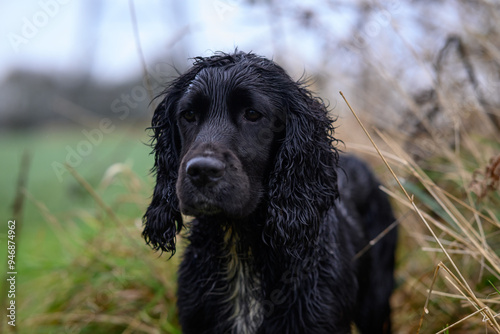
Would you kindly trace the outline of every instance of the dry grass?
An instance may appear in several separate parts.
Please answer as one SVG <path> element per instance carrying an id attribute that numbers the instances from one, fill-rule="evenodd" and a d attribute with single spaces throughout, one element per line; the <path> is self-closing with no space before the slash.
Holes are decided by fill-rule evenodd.
<path id="1" fill-rule="evenodd" d="M 41 201 L 36 199 L 25 191 L 26 198 L 38 208 L 65 251 L 64 257 L 68 258 L 68 265 L 34 278 L 31 284 L 37 293 L 29 296 L 23 302 L 23 308 L 30 311 L 30 316 L 19 320 L 21 333 L 46 333 L 50 332 L 65 333 L 179 333 L 175 304 L 176 276 L 178 261 L 176 257 L 169 261 L 154 255 L 141 237 L 142 227 L 141 216 L 147 204 L 149 187 L 134 174 L 129 167 L 123 164 L 116 164 L 109 167 L 100 184 L 94 188 L 75 171 L 69 167 L 70 171 L 83 188 L 91 194 L 97 205 L 95 212 L 80 212 L 76 210 L 69 216 L 59 217 L 50 213 Z M 110 203 L 105 203 L 101 195 L 113 187 L 120 187 L 121 190 Z"/>
<path id="2" fill-rule="evenodd" d="M 372 143 L 374 148 L 363 146 L 357 148 L 380 156 L 394 178 L 391 188 L 383 188 L 393 199 L 400 213 L 407 217 L 402 220 L 401 238 L 397 274 L 399 285 L 393 300 L 395 330 L 399 333 L 446 333 L 451 332 L 470 333 L 475 332 L 500 333 L 500 328 L 497 318 L 500 307 L 499 279 L 500 275 L 500 258 L 498 248 L 500 242 L 499 179 L 500 144 L 493 138 L 475 137 L 468 135 L 465 128 L 459 129 L 455 149 L 443 147 L 439 155 L 430 157 L 428 161 L 421 162 L 428 170 L 419 166 L 401 143 L 386 133 L 378 132 L 379 136 L 392 152 L 381 152 L 347 101 L 349 107 Z M 399 171 L 394 172 L 391 165 Z M 389 157 L 389 164 L 384 157 Z"/>

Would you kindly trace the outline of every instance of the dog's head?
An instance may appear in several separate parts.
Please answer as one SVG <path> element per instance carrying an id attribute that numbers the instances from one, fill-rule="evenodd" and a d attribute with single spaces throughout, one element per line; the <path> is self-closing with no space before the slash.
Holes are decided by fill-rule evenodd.
<path id="1" fill-rule="evenodd" d="M 192 68 L 172 82 L 164 94 L 164 98 L 155 111 L 152 122 L 154 155 L 157 181 L 151 203 L 144 217 L 145 228 L 143 234 L 153 248 L 171 252 L 175 252 L 175 235 L 183 226 L 181 213 L 199 218 L 219 215 L 232 220 L 240 220 L 253 214 L 258 210 L 264 210 L 263 237 L 270 244 L 293 244 L 305 233 L 317 233 L 321 213 L 332 204 L 337 195 L 335 165 L 337 154 L 332 147 L 332 125 L 322 101 L 313 97 L 301 84 L 292 80 L 283 69 L 270 60 L 251 54 L 239 52 L 232 54 L 220 54 L 205 58 L 197 58 Z M 302 232 L 307 225 L 310 232 Z"/>

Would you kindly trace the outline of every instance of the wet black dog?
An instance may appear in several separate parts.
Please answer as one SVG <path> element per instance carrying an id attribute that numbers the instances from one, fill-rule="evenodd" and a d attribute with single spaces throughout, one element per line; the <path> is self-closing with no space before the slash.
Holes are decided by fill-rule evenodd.
<path id="1" fill-rule="evenodd" d="M 338 154 L 334 146 L 332 122 L 322 101 L 311 94 L 303 84 L 295 82 L 275 62 L 249 53 L 237 52 L 196 59 L 193 67 L 170 84 L 154 114 L 152 124 L 157 183 L 151 203 L 144 217 L 144 238 L 154 249 L 174 253 L 176 236 L 184 225 L 181 213 L 196 217 L 189 225 L 188 244 L 179 272 L 178 305 L 183 333 L 350 333 L 353 321 L 363 333 L 390 333 L 390 311 L 389 300 L 393 286 L 394 252 L 397 234 L 394 229 L 360 258 L 354 256 L 394 221 L 390 204 L 369 169 L 356 158 Z"/>

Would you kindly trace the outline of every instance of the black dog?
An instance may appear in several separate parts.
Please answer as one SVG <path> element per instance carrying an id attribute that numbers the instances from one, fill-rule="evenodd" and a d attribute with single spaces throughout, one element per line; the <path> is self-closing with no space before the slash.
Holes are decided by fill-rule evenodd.
<path id="1" fill-rule="evenodd" d="M 333 145 L 333 128 L 326 106 L 300 83 L 295 82 L 274 62 L 250 53 L 237 52 L 196 59 L 192 68 L 171 83 L 152 118 L 153 143 L 157 181 L 151 203 L 144 217 L 144 238 L 154 249 L 174 253 L 176 235 L 184 226 L 181 213 L 196 217 L 189 225 L 188 244 L 179 272 L 178 305 L 183 333 L 350 333 L 352 320 L 363 333 L 390 333 L 390 311 L 389 300 L 394 283 L 393 277 L 396 230 L 391 231 L 359 258 L 355 255 L 394 221 L 389 202 L 368 168 L 357 159 L 339 154 Z"/>

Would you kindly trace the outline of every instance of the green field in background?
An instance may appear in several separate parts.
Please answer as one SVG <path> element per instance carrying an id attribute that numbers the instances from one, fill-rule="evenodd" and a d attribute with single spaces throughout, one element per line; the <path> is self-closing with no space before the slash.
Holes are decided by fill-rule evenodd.
<path id="1" fill-rule="evenodd" d="M 16 183 L 23 153 L 27 151 L 30 158 L 27 186 L 28 190 L 34 197 L 43 201 L 51 211 L 55 213 L 67 209 L 77 201 L 80 207 L 86 199 L 80 193 L 80 189 L 75 189 L 76 182 L 69 172 L 65 171 L 61 172 L 58 166 L 63 165 L 68 160 L 71 164 L 79 161 L 73 158 L 75 154 L 69 152 L 76 152 L 82 160 L 75 166 L 76 171 L 86 178 L 91 184 L 96 185 L 100 182 L 106 170 L 115 163 L 128 163 L 139 176 L 146 178 L 152 165 L 151 149 L 146 145 L 150 140 L 144 129 L 132 129 L 116 130 L 112 133 L 103 135 L 101 140 L 92 144 L 80 129 L 69 130 L 24 132 L 5 133 L 0 135 L 0 159 L 2 166 L 2 173 L 0 173 L 0 217 L 9 217 L 16 188 Z M 26 220 L 37 216 L 27 205 Z M 81 156 L 78 152 L 86 154 Z"/>
<path id="2" fill-rule="evenodd" d="M 151 149 L 146 144 L 150 140 L 144 128 L 132 129 L 118 129 L 101 137 L 95 136 L 93 144 L 79 128 L 53 131 L 41 130 L 30 132 L 13 132 L 0 135 L 0 159 L 2 166 L 0 177 L 0 217 L 1 223 L 0 236 L 1 244 L 6 245 L 7 223 L 9 219 L 20 219 L 13 216 L 12 209 L 23 152 L 29 154 L 28 175 L 26 182 L 27 190 L 35 200 L 47 207 L 49 213 L 57 218 L 64 225 L 64 216 L 71 216 L 75 212 L 96 211 L 96 203 L 69 172 L 58 170 L 56 166 L 61 166 L 68 160 L 73 163 L 78 162 L 74 169 L 81 175 L 97 190 L 108 168 L 118 163 L 124 163 L 130 166 L 137 176 L 142 179 L 147 179 L 152 162 Z M 66 264 L 64 250 L 48 224 L 47 219 L 33 201 L 25 199 L 22 218 L 16 226 L 17 258 L 20 284 L 34 278 L 33 275 L 40 274 L 54 267 Z M 102 192 L 104 202 L 111 201 L 115 195 L 127 192 L 118 184 L 113 184 Z M 2 269 L 6 261 L 6 247 L 1 247 L 0 252 Z M 81 161 L 74 157 L 74 152 L 85 153 L 80 155 Z M 134 215 L 141 214 L 135 211 Z"/>

